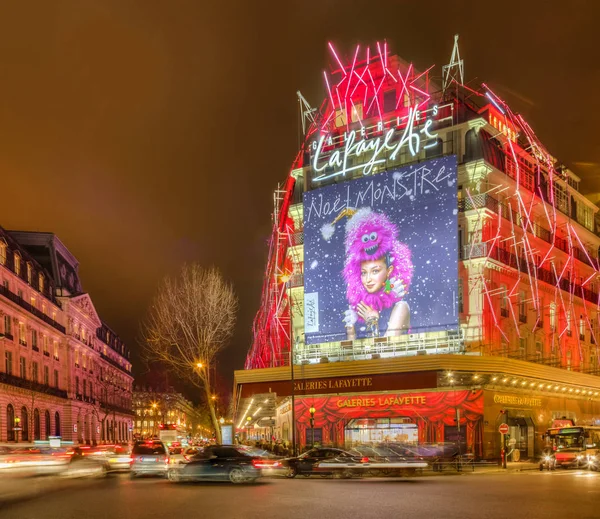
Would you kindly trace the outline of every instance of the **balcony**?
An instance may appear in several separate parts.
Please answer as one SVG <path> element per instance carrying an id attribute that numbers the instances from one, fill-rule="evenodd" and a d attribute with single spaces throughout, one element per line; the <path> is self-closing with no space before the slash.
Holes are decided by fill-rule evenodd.
<path id="1" fill-rule="evenodd" d="M 129 374 L 129 373 L 125 368 L 125 367 L 121 365 L 110 357 L 101 353 L 101 357 L 115 367 L 119 369 L 125 373 Z"/>
<path id="2" fill-rule="evenodd" d="M 83 401 L 83 395 L 79 393 L 77 393 L 76 396 L 76 400 Z"/>
<path id="3" fill-rule="evenodd" d="M 32 348 L 33 351 L 38 352 L 40 351 L 38 346 L 33 345 Z"/>
<path id="4" fill-rule="evenodd" d="M 102 408 L 107 410 L 110 411 L 114 411 L 119 413 L 128 415 L 133 416 L 135 416 L 135 414 L 131 408 L 129 409 L 121 407 L 117 405 L 104 402 L 105 403 L 101 402 L 100 404 Z"/>
<path id="5" fill-rule="evenodd" d="M 524 257 L 516 255 L 511 252 L 494 246 L 488 254 L 489 247 L 487 242 L 472 242 L 474 243 L 464 245 L 462 250 L 461 259 L 466 260 L 485 258 L 492 260 L 498 261 L 516 270 L 522 271 L 526 271 L 528 262 Z M 544 268 L 536 268 L 538 280 L 552 285 L 557 286 L 564 291 L 573 293 L 576 296 L 591 302 L 597 304 L 598 300 L 598 293 L 592 290 L 575 283 L 571 283 L 568 279 L 562 278 L 558 283 L 554 273 Z M 530 263 L 530 266 L 536 267 Z"/>
<path id="6" fill-rule="evenodd" d="M 44 351 L 43 354 L 44 356 L 49 357 L 50 357 L 50 355 L 48 351 Z"/>
<path id="7" fill-rule="evenodd" d="M 509 317 L 509 312 L 508 308 L 500 308 L 500 313 L 501 317 Z"/>
<path id="8" fill-rule="evenodd" d="M 56 387 L 50 387 L 50 386 L 5 373 L 0 373 L 0 382 L 16 387 L 41 393 L 55 396 L 60 398 L 67 399 L 67 392 Z"/>
<path id="9" fill-rule="evenodd" d="M 518 318 L 520 323 L 527 323 L 527 316 L 526 314 L 522 314 L 520 313 Z"/>
<path id="10" fill-rule="evenodd" d="M 64 334 L 65 332 L 65 327 L 61 325 L 27 302 L 17 295 L 8 290 L 4 285 L 0 285 L 0 294 L 45 322 L 59 331 Z"/>
<path id="11" fill-rule="evenodd" d="M 455 354 L 464 352 L 464 338 L 461 331 L 451 331 L 440 332 L 438 336 L 427 334 L 409 334 L 393 337 L 382 337 L 334 343 L 303 345 L 294 353 L 294 364 L 309 364 L 371 359 L 401 357 L 432 354 Z"/>
<path id="12" fill-rule="evenodd" d="M 520 214 L 510 208 L 508 204 L 499 201 L 487 194 L 478 194 L 461 201 L 460 208 L 463 211 L 486 208 L 497 215 L 500 210 L 503 217 L 521 227 L 523 227 L 523 219 Z M 568 254 L 572 251 L 575 258 L 589 266 L 596 268 L 593 258 L 593 254 L 583 250 L 574 244 L 572 248 L 569 248 L 568 240 L 556 235 L 535 223 L 533 226 L 533 234 L 537 237 L 549 244 L 553 245 L 562 251 Z"/>
<path id="13" fill-rule="evenodd" d="M 19 344 L 22 346 L 27 347 L 27 342 L 25 340 L 21 339 L 19 339 Z"/>

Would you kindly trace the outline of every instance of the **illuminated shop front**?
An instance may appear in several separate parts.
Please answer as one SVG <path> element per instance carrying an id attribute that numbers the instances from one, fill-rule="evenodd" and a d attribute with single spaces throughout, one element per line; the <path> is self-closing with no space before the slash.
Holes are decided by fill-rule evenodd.
<path id="1" fill-rule="evenodd" d="M 296 417 L 299 441 L 301 445 L 311 444 L 310 408 L 315 407 L 314 421 L 315 437 L 323 444 L 343 446 L 348 448 L 356 444 L 373 444 L 388 442 L 407 444 L 453 442 L 458 441 L 468 449 L 478 455 L 482 456 L 483 426 L 483 390 L 473 391 L 455 391 L 383 394 L 366 394 L 337 396 L 305 397 L 296 399 Z M 456 426 L 458 417 L 460 427 Z"/>

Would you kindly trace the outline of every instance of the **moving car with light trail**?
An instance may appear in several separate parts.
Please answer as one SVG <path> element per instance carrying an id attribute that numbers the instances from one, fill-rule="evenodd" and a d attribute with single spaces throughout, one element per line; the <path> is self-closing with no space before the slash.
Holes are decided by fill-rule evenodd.
<path id="1" fill-rule="evenodd" d="M 183 481 L 229 481 L 235 484 L 255 481 L 262 476 L 260 459 L 250 455 L 241 448 L 234 446 L 210 446 L 194 456 L 189 462 L 170 466 L 168 473 L 169 480 L 174 482 Z"/>

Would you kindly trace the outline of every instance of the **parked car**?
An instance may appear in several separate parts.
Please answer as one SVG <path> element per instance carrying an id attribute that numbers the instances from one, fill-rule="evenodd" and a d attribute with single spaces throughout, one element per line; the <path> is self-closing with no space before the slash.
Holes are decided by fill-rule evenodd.
<path id="1" fill-rule="evenodd" d="M 281 461 L 286 468 L 285 475 L 289 478 L 293 478 L 299 475 L 303 475 L 307 477 L 316 472 L 315 469 L 315 464 L 328 459 L 343 458 L 350 460 L 360 460 L 361 456 L 357 456 L 347 451 L 335 448 L 313 448 L 299 456 L 285 459 Z M 328 474 L 319 470 L 319 474 L 324 476 Z"/>
<path id="2" fill-rule="evenodd" d="M 197 454 L 187 463 L 173 465 L 169 466 L 168 476 L 169 480 L 174 482 L 181 481 L 229 481 L 233 483 L 253 482 L 262 476 L 260 465 L 260 459 L 250 455 L 242 449 L 236 446 L 209 446 Z"/>
<path id="3" fill-rule="evenodd" d="M 156 475 L 166 477 L 169 465 L 169 457 L 167 448 L 163 442 L 155 440 L 146 441 L 136 442 L 133 447 L 131 455 L 131 477 L 136 477 L 139 475 Z"/>

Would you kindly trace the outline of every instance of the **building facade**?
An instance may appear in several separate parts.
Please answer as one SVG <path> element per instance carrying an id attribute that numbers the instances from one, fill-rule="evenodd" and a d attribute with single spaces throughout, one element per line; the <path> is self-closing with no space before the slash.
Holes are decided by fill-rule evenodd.
<path id="1" fill-rule="evenodd" d="M 199 434 L 203 435 L 207 432 L 201 411 L 181 394 L 176 392 L 171 388 L 165 391 L 155 390 L 151 388 L 136 387 L 133 394 L 133 409 L 135 416 L 135 421 L 133 430 L 135 438 L 150 438 L 158 436 L 162 426 L 175 426 L 179 437 L 192 437 Z"/>
<path id="2" fill-rule="evenodd" d="M 78 443 L 124 442 L 131 438 L 132 419 L 131 400 L 133 380 L 129 352 L 119 338 L 99 317 L 88 294 L 82 291 L 78 273 L 79 263 L 57 237 L 49 233 L 6 231 L 0 227 L 0 313 L 2 317 L 2 332 L 0 336 L 0 442 L 46 440 L 53 436 Z"/>
<path id="3" fill-rule="evenodd" d="M 456 41 L 451 62 L 442 69 L 443 83 L 438 85 L 381 45 L 345 63 L 333 52 L 336 73 L 326 77 L 327 100 L 315 111 L 302 99 L 306 138 L 285 184 L 275 195 L 274 227 L 261 307 L 255 320 L 254 339 L 244 370 L 235 373 L 236 417 L 240 429 L 263 430 L 264 418 L 255 420 L 253 395 L 277 391 L 279 404 L 273 433 L 279 438 L 299 444 L 322 443 L 348 446 L 360 442 L 454 443 L 482 458 L 499 457 L 499 424 L 507 423 L 521 457 L 532 457 L 543 448 L 542 435 L 555 419 L 569 418 L 580 424 L 600 423 L 599 307 L 598 290 L 600 220 L 597 206 L 579 191 L 579 178 L 549 154 L 528 123 L 484 84 L 477 90 L 464 85 Z"/>

